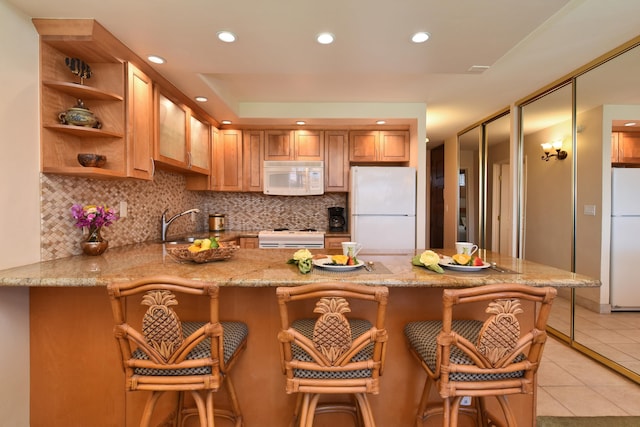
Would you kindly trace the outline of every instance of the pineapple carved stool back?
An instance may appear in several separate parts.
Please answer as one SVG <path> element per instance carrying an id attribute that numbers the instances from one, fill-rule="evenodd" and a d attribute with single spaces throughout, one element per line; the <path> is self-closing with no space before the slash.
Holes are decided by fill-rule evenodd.
<path id="1" fill-rule="evenodd" d="M 543 348 L 547 338 L 546 324 L 557 290 L 550 287 L 538 288 L 514 284 L 500 284 L 461 289 L 448 289 L 443 292 L 443 321 L 416 321 L 405 325 L 405 333 L 410 350 L 427 373 L 427 378 L 417 413 L 416 426 L 420 426 L 427 417 L 442 413 L 443 426 L 457 426 L 459 410 L 475 415 L 478 426 L 487 426 L 489 421 L 486 411 L 484 398 L 491 395 L 497 398 L 505 419 L 492 419 L 491 421 L 516 427 L 516 421 L 507 398 L 511 394 L 532 394 L 535 390 L 535 376 L 541 360 Z M 487 320 L 461 320 L 465 304 L 478 303 L 486 304 Z M 525 300 L 535 303 L 534 323 L 532 329 L 522 330 L 518 317 L 524 313 L 522 306 Z M 442 404 L 429 404 L 429 394 L 433 387 L 443 400 Z M 474 402 L 473 406 L 461 408 L 461 399 L 466 396 L 471 397 Z"/>
<path id="2" fill-rule="evenodd" d="M 379 394 L 379 378 L 383 370 L 387 332 L 384 325 L 388 295 L 388 288 L 381 286 L 367 286 L 348 283 L 317 283 L 293 287 L 280 287 L 276 289 L 281 321 L 281 329 L 278 335 L 281 351 L 282 370 L 286 377 L 286 389 L 287 394 L 298 393 L 298 399 L 292 422 L 302 427 L 312 427 L 315 413 L 334 412 L 347 412 L 353 416 L 358 425 L 375 426 L 367 394 Z M 349 395 L 351 401 L 336 403 L 319 402 L 321 395 Z M 351 318 L 351 310 L 356 304 L 363 312 Z"/>
<path id="3" fill-rule="evenodd" d="M 142 390 L 150 392 L 141 419 L 140 426 L 148 427 L 159 397 L 166 391 L 178 392 L 174 424 L 181 427 L 189 416 L 198 416 L 201 427 L 214 427 L 214 416 L 220 416 L 231 420 L 236 427 L 242 426 L 242 418 L 235 390 L 229 376 L 230 369 L 246 346 L 248 331 L 246 324 L 239 322 L 219 322 L 218 286 L 213 283 L 166 276 L 155 276 L 127 283 L 112 283 L 107 286 L 115 322 L 114 333 L 121 354 L 125 377 L 125 388 L 130 391 Z M 208 310 L 202 321 L 181 321 L 178 313 L 179 299 L 191 295 L 205 299 Z M 229 397 L 230 409 L 214 409 L 213 395 L 221 387 L 225 388 Z M 197 409 L 183 408 L 184 392 L 189 392 L 195 403 Z"/>

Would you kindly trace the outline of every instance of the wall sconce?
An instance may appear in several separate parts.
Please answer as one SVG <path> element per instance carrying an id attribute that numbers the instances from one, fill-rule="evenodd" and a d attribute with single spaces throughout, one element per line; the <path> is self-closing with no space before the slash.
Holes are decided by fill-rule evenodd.
<path id="1" fill-rule="evenodd" d="M 558 140 L 550 143 L 545 143 L 541 144 L 543 150 L 545 154 L 540 159 L 547 161 L 552 157 L 557 157 L 558 160 L 564 160 L 567 156 L 567 152 L 562 149 L 562 140 Z M 554 154 L 550 154 L 553 149 L 557 152 Z"/>

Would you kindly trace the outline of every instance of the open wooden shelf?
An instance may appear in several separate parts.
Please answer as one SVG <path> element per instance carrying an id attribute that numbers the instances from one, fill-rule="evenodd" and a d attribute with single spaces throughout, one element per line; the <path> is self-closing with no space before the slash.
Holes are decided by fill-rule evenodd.
<path id="1" fill-rule="evenodd" d="M 107 130 L 87 127 L 71 125 L 59 124 L 49 124 L 44 126 L 45 128 L 77 136 L 84 137 L 118 138 L 123 138 L 124 136 L 122 133 L 109 131 Z"/>
<path id="2" fill-rule="evenodd" d="M 83 167 L 79 165 L 78 167 L 43 167 L 43 173 L 50 173 L 90 178 L 99 178 L 112 179 L 125 177 L 125 174 L 119 171 L 109 169 L 93 167 Z"/>
<path id="3" fill-rule="evenodd" d="M 43 85 L 75 97 L 85 100 L 89 99 L 92 100 L 105 100 L 122 101 L 125 99 L 121 95 L 114 93 L 104 91 L 90 86 L 77 84 L 72 82 L 67 82 L 44 80 Z"/>

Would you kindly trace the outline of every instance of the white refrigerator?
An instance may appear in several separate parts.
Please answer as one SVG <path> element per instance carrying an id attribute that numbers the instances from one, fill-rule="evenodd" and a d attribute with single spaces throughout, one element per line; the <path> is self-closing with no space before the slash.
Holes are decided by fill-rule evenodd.
<path id="1" fill-rule="evenodd" d="M 363 254 L 369 251 L 379 253 L 400 253 L 416 248 L 416 169 L 411 167 L 393 167 L 357 166 L 350 169 L 350 227 L 352 240 L 363 245 Z"/>
<path id="2" fill-rule="evenodd" d="M 638 274 L 638 265 L 640 258 L 640 169 L 630 168 L 612 168 L 612 202 L 610 266 L 610 292 L 612 310 L 640 310 L 640 281 Z"/>

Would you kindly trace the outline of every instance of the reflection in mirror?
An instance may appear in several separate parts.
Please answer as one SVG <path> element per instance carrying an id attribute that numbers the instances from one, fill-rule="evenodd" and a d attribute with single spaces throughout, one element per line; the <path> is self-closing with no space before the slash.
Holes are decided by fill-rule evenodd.
<path id="1" fill-rule="evenodd" d="M 458 184 L 459 188 L 459 215 L 457 237 L 457 241 L 467 241 L 467 211 L 466 213 L 467 205 L 467 169 L 460 169 L 459 174 Z"/>
<path id="2" fill-rule="evenodd" d="M 640 123 L 640 51 L 640 47 L 635 47 L 576 78 L 576 262 L 576 272 L 602 278 L 603 286 L 599 289 L 575 289 L 574 341 L 627 370 L 640 376 L 640 338 L 637 334 L 640 314 L 619 311 L 640 311 L 640 294 L 637 290 L 637 272 L 628 263 L 637 265 L 640 254 L 637 243 L 640 232 L 640 218 L 620 218 L 614 206 L 621 197 L 620 186 L 612 184 L 612 174 L 618 174 L 623 166 L 631 176 L 630 183 L 634 197 L 625 197 L 627 201 L 638 200 L 637 186 L 640 181 L 640 169 L 628 169 L 640 167 L 640 126 L 623 126 L 631 122 Z M 640 214 L 640 204 L 631 203 L 630 207 L 637 206 L 636 213 Z"/>
<path id="3" fill-rule="evenodd" d="M 512 255 L 512 230 L 513 212 L 512 205 L 512 185 L 510 158 L 510 115 L 506 113 L 485 124 L 485 136 L 487 151 L 485 168 L 486 184 L 485 188 L 486 194 L 485 212 L 484 243 L 483 247 L 497 253 Z"/>
<path id="4" fill-rule="evenodd" d="M 464 188 L 460 185 L 460 193 L 458 203 L 459 208 L 457 224 L 458 228 L 457 239 L 461 241 L 480 242 L 479 238 L 480 204 L 479 206 L 480 194 L 479 188 L 480 182 L 480 175 L 479 166 L 480 162 L 481 132 L 480 125 L 469 130 L 458 136 L 459 150 L 459 160 L 460 176 L 464 176 Z M 464 239 L 460 238 L 464 235 Z"/>
<path id="5" fill-rule="evenodd" d="M 521 139 L 522 164 L 521 175 L 522 182 L 520 230 L 520 257 L 527 260 L 567 270 L 572 270 L 573 221 L 572 164 L 572 84 L 566 84 L 537 98 L 521 107 L 522 132 Z M 570 337 L 571 324 L 571 291 L 567 289 L 559 289 L 548 325 Z M 541 144 L 562 141 L 562 149 L 568 152 L 567 159 L 560 159 L 556 156 L 546 160 L 542 158 L 544 153 Z"/>

